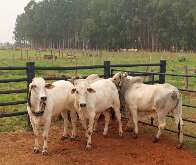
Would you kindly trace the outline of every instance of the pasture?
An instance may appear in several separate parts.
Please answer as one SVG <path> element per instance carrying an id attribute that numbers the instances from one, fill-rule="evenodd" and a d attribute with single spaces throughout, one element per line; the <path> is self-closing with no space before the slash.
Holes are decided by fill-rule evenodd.
<path id="1" fill-rule="evenodd" d="M 46 55 L 51 54 L 51 51 L 41 51 L 29 50 L 28 53 L 24 49 L 22 55 L 20 50 L 0 50 L 0 66 L 25 66 L 27 61 L 35 61 L 35 66 L 67 66 L 88 65 L 92 65 L 103 64 L 103 61 L 109 60 L 113 64 L 131 64 L 154 63 L 159 63 L 161 58 L 167 60 L 167 73 L 184 74 L 184 66 L 187 65 L 190 69 L 188 74 L 195 75 L 196 63 L 196 54 L 192 53 L 151 52 L 118 52 L 96 51 L 92 51 L 86 52 L 75 50 L 65 50 L 60 52 L 57 50 L 52 52 L 53 56 L 57 56 L 57 59 L 48 60 L 43 58 L 45 54 Z M 23 131 L 28 128 L 27 121 L 25 116 L 19 116 L 21 117 L 1 118 L 0 121 L 0 132 L 4 132 Z M 54 76 L 77 75 L 88 75 L 92 73 L 103 74 L 103 69 L 97 69 L 95 70 L 78 70 L 66 72 L 60 71 L 36 71 L 36 76 Z M 0 75 L 0 79 L 5 78 L 21 78 L 25 76 L 24 71 L 1 71 Z M 171 83 L 171 84 L 180 88 L 184 88 L 184 78 L 166 76 L 166 82 Z M 1 95 L 0 98 L 1 102 L 6 101 L 23 100 L 26 98 L 26 94 L 17 94 L 13 95 Z M 0 90 L 22 88 L 26 88 L 26 83 L 9 83 L 5 84 L 0 84 Z M 196 110 L 192 108 L 187 108 L 183 107 L 183 117 L 192 120 L 196 121 Z M 14 106 L 0 107 L 0 112 L 19 111 L 26 111 L 26 105 L 20 105 Z M 183 93 L 183 102 L 188 104 L 195 105 L 196 99 L 196 93 Z M 157 68 L 151 67 L 145 67 L 141 68 L 127 68 L 127 70 L 150 72 L 154 72 L 158 71 Z M 187 124 L 186 121 L 184 126 L 185 132 L 195 135 L 196 130 L 196 126 L 193 124 Z M 189 78 L 189 89 L 196 90 L 196 78 Z M 194 149 L 193 145 L 196 145 L 195 141 L 193 139 L 186 138 L 185 143 L 188 148 L 192 148 Z M 170 126 L 166 128 L 171 128 L 175 129 L 173 122 L 171 122 L 171 119 L 168 119 L 169 124 Z M 57 126 L 55 123 L 53 127 Z M 176 136 L 173 133 L 172 136 Z"/>

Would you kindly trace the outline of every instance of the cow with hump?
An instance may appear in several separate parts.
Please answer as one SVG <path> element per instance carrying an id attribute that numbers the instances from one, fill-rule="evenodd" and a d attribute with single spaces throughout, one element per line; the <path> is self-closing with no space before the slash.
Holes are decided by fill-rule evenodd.
<path id="1" fill-rule="evenodd" d="M 38 139 L 42 129 L 43 137 L 44 142 L 42 152 L 43 156 L 48 154 L 48 145 L 47 145 L 49 129 L 50 129 L 51 121 L 52 117 L 56 116 L 60 114 L 61 114 L 64 120 L 64 130 L 62 138 L 64 139 L 68 137 L 69 134 L 68 129 L 69 120 L 68 119 L 68 112 L 70 112 L 71 122 L 72 125 L 71 138 L 75 138 L 76 134 L 76 122 L 77 118 L 76 111 L 74 107 L 74 101 L 75 101 L 74 97 L 71 93 L 71 91 L 74 87 L 72 83 L 63 80 L 57 81 L 51 84 L 47 84 L 43 78 L 34 78 L 32 82 L 29 86 L 29 93 L 28 100 L 27 109 L 30 119 L 31 124 L 33 128 L 35 139 L 34 152 L 37 153 L 39 152 L 39 144 Z"/>
<path id="2" fill-rule="evenodd" d="M 143 112 L 148 112 L 153 111 L 156 113 L 158 120 L 158 131 L 155 138 L 153 142 L 158 142 L 163 129 L 165 128 L 166 124 L 166 117 L 168 113 L 172 112 L 174 115 L 175 121 L 178 129 L 178 133 L 179 143 L 176 148 L 181 148 L 183 143 L 183 131 L 182 108 L 182 101 L 181 96 L 177 88 L 167 83 L 165 84 L 157 84 L 151 85 L 145 84 L 143 83 L 141 78 L 139 77 L 134 77 L 128 76 L 126 72 L 124 73 L 119 72 L 114 75 L 112 79 L 114 83 L 118 86 L 119 91 L 123 98 L 125 103 L 125 107 L 128 112 L 132 115 L 132 119 L 134 124 L 134 131 L 135 137 L 139 136 L 138 135 L 138 113 Z M 129 118 L 129 122 L 130 124 L 130 120 Z"/>
<path id="3" fill-rule="evenodd" d="M 80 112 L 85 119 L 88 119 L 88 127 L 86 131 L 85 135 L 87 139 L 86 150 L 87 150 L 91 149 L 91 145 L 92 145 L 91 141 L 91 137 L 93 132 L 93 128 L 96 115 L 104 112 L 111 108 L 114 110 L 116 117 L 119 123 L 119 134 L 121 137 L 123 132 L 122 129 L 121 117 L 120 108 L 120 104 L 118 91 L 115 85 L 111 80 L 107 79 L 101 79 L 96 81 L 92 83 L 90 83 L 88 79 L 79 79 L 74 81 L 74 86 L 76 86 L 72 89 L 72 93 L 75 97 L 75 105 L 74 103 L 75 108 Z"/>
<path id="4" fill-rule="evenodd" d="M 104 128 L 103 135 L 106 136 L 108 132 L 109 122 L 110 124 L 111 113 L 111 109 L 109 109 L 103 112 L 103 113 L 97 113 L 95 117 L 95 121 L 93 131 L 96 131 L 98 123 L 98 119 L 100 118 L 101 114 L 103 114 L 103 115 L 105 119 L 105 124 Z M 86 79 L 87 80 L 89 84 L 91 84 L 95 82 L 103 79 L 104 78 L 100 78 L 99 75 L 95 74 L 93 74 L 89 75 Z"/>

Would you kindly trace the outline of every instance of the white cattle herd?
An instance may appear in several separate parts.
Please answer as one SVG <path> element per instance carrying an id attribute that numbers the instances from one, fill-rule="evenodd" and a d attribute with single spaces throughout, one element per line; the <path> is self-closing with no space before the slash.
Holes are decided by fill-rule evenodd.
<path id="1" fill-rule="evenodd" d="M 27 109 L 33 129 L 35 137 L 34 152 L 38 153 L 40 149 L 38 140 L 41 132 L 43 137 L 44 144 L 43 145 L 42 152 L 43 156 L 48 154 L 48 145 L 47 145 L 49 129 L 51 124 L 52 118 L 60 114 L 64 120 L 64 130 L 62 135 L 62 139 L 70 138 L 75 139 L 77 135 L 76 123 L 79 117 L 82 126 L 85 130 L 86 144 L 86 150 L 91 149 L 92 144 L 91 137 L 97 125 L 97 121 L 100 115 L 103 114 L 105 118 L 105 125 L 103 135 L 107 135 L 111 108 L 114 112 L 118 122 L 119 136 L 123 136 L 120 107 L 120 102 L 119 95 L 121 95 L 121 104 L 125 104 L 125 109 L 129 115 L 127 126 L 130 126 L 133 120 L 134 128 L 134 137 L 138 137 L 138 120 L 141 114 L 146 117 L 157 117 L 158 121 L 158 131 L 153 141 L 154 142 L 158 142 L 162 131 L 166 125 L 166 115 L 171 112 L 174 114 L 175 120 L 178 130 L 178 143 L 177 148 L 181 148 L 183 143 L 183 132 L 182 128 L 183 124 L 182 117 L 182 103 L 181 96 L 177 88 L 169 84 L 160 84 L 150 85 L 144 84 L 141 78 L 128 76 L 127 73 L 123 73 L 119 72 L 112 77 L 113 78 L 105 79 L 99 78 L 99 76 L 95 74 L 90 75 L 85 79 L 81 79 L 66 81 L 63 80 L 57 81 L 51 84 L 46 83 L 43 78 L 34 78 L 32 82 L 29 86 L 29 92 Z M 71 132 L 69 132 L 68 126 L 71 126 Z M 69 113 L 71 120 L 71 125 L 69 120 Z"/>

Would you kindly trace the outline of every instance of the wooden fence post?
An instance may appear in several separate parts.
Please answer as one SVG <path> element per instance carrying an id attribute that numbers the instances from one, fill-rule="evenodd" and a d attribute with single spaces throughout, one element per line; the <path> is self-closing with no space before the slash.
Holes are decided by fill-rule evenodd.
<path id="1" fill-rule="evenodd" d="M 29 86 L 35 76 L 35 63 L 33 62 L 28 62 L 26 63 L 26 67 L 27 81 L 27 97 L 28 99 L 28 94 L 29 90 L 28 92 Z M 29 117 L 27 114 L 28 121 L 28 125 L 31 129 L 32 128 Z"/>
<path id="2" fill-rule="evenodd" d="M 163 73 L 166 73 L 166 60 L 160 60 L 160 69 L 159 82 L 161 84 L 165 83 L 165 74 Z"/>
<path id="3" fill-rule="evenodd" d="M 188 66 L 186 64 L 184 67 L 185 76 L 184 79 L 185 89 L 188 89 L 189 84 L 188 81 L 188 76 L 187 78 L 188 72 Z"/>
<path id="4" fill-rule="evenodd" d="M 104 61 L 104 77 L 105 79 L 110 78 L 111 74 L 110 65 L 110 61 Z"/>

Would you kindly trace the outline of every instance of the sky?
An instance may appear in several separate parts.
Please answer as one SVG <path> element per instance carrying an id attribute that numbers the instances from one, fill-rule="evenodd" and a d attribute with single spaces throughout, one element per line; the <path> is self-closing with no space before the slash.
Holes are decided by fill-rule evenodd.
<path id="1" fill-rule="evenodd" d="M 14 41 L 13 37 L 13 33 L 15 25 L 15 21 L 18 15 L 24 12 L 24 8 L 30 0 L 0 0 L 0 43 L 5 42 L 11 42 L 13 43 Z"/>

